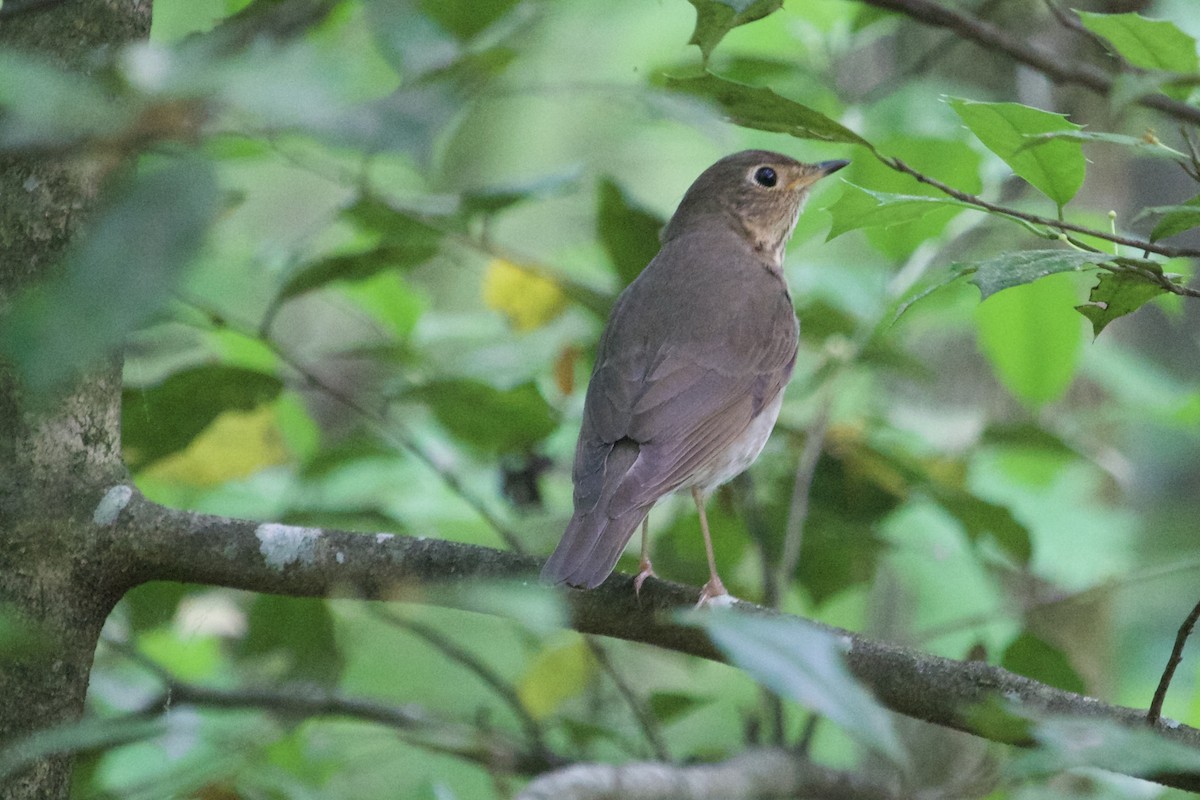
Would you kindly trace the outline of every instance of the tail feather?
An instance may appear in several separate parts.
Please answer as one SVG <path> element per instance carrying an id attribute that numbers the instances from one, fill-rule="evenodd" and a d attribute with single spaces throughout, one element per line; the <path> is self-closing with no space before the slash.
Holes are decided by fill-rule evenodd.
<path id="1" fill-rule="evenodd" d="M 612 446 L 604 461 L 604 477 L 598 484 L 599 498 L 576 497 L 576 510 L 557 547 L 544 566 L 541 575 L 543 582 L 593 588 L 603 582 L 613 570 L 620 555 L 633 533 L 649 511 L 650 505 L 614 507 L 613 498 L 627 479 L 631 468 L 638 458 L 640 447 L 630 440 L 624 439 Z"/>
<path id="2" fill-rule="evenodd" d="M 592 513 L 573 516 L 559 544 L 544 566 L 540 577 L 545 583 L 564 584 L 584 588 L 593 588 L 603 582 L 612 572 L 625 546 L 648 511 L 644 508 L 631 510 L 613 519 L 604 512 L 608 509 L 594 509 Z"/>

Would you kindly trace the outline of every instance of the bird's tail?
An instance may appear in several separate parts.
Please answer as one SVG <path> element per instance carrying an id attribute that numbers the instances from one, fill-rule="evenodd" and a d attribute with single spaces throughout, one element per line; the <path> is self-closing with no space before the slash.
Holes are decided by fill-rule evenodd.
<path id="1" fill-rule="evenodd" d="M 576 513 L 569 523 L 561 541 L 542 569 L 541 578 L 544 582 L 592 589 L 603 582 L 612 572 L 627 543 L 648 512 L 648 508 L 631 509 L 615 518 L 608 517 L 602 509 L 596 508 L 591 513 L 583 514 Z"/>
<path id="2" fill-rule="evenodd" d="M 629 477 L 629 471 L 638 455 L 638 448 L 630 442 L 627 448 L 617 444 L 604 460 L 604 474 L 598 498 L 576 497 L 575 511 L 557 547 L 544 566 L 541 575 L 543 582 L 587 588 L 598 586 L 610 575 L 627 543 L 648 512 L 651 504 L 632 506 L 613 498 L 625 494 L 618 491 Z"/>

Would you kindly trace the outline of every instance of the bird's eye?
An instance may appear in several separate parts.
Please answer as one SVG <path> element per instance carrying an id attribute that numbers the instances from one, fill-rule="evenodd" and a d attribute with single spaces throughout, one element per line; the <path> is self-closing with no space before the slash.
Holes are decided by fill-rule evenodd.
<path id="1" fill-rule="evenodd" d="M 762 186 L 770 188 L 775 186 L 777 182 L 777 174 L 775 170 L 767 166 L 762 166 L 757 169 L 754 174 L 754 178 L 755 182 Z"/>

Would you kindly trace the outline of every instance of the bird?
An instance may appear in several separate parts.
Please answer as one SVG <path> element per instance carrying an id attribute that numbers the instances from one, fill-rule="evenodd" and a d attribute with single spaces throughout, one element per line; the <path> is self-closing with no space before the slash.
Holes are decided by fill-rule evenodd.
<path id="1" fill-rule="evenodd" d="M 641 561 L 634 592 L 654 573 L 647 544 L 647 513 L 660 498 L 674 492 L 690 492 L 697 509 L 710 572 L 697 606 L 729 599 L 716 567 L 705 509 L 707 497 L 720 485 L 744 471 L 759 456 L 779 415 L 784 389 L 794 372 L 800 327 L 783 273 L 784 250 L 814 183 L 848 165 L 846 159 L 807 164 L 773 151 L 747 150 L 721 158 L 698 176 L 661 232 L 659 252 L 618 297 L 601 336 L 587 391 L 573 466 L 573 515 L 540 576 L 545 583 L 591 589 L 607 579 L 638 525 L 642 526 Z"/>

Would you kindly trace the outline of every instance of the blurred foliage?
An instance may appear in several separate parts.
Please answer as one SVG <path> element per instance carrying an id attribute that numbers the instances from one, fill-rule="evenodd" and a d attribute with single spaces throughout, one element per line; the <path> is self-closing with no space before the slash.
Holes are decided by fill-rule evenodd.
<path id="1" fill-rule="evenodd" d="M 1196 301 L 1173 293 L 1189 282 L 1195 260 L 1113 243 L 1113 235 L 1195 249 L 1200 221 L 1192 144 L 1171 120 L 1128 102 L 1149 91 L 1186 103 L 1197 94 L 1196 18 L 1189 0 L 1148 2 L 1139 14 L 1080 13 L 1082 31 L 1062 26 L 1042 4 L 1022 4 L 1021 35 L 1049 35 L 1063 57 L 1126 71 L 1109 102 L 1045 85 L 979 49 L 852 0 L 671 0 L 662 3 L 523 0 L 339 0 L 327 3 L 157 0 L 151 41 L 101 56 L 92 76 L 65 75 L 30 54 L 0 51 L 0 147 L 7 153 L 67 157 L 107 178 L 100 211 L 54 278 L 16 298 L 0 324 L 0 351 L 43 393 L 125 343 L 124 453 L 143 492 L 163 503 L 222 514 L 461 540 L 549 553 L 571 511 L 570 466 L 593 348 L 609 306 L 657 249 L 657 232 L 690 181 L 715 158 L 743 147 L 770 147 L 811 161 L 849 157 L 853 164 L 815 192 L 789 248 L 786 269 L 802 322 L 801 351 L 777 432 L 748 479 L 722 489 L 711 505 L 718 561 L 736 595 L 759 601 L 793 531 L 801 559 L 777 591 L 783 609 L 955 658 L 982 658 L 1045 682 L 1127 705 L 1147 706 L 1176 627 L 1196 599 L 1200 394 Z M 1040 746 L 1022 755 L 972 742 L 885 716 L 841 668 L 838 642 L 714 617 L 706 624 L 740 670 L 612 641 L 599 653 L 512 592 L 479 603 L 511 609 L 507 619 L 415 606 L 404 611 L 462 647 L 463 658 L 351 601 L 307 602 L 153 583 L 133 590 L 114 612 L 91 679 L 91 726 L 52 733 L 36 746 L 85 748 L 76 797 L 318 798 L 508 796 L 529 774 L 500 755 L 543 747 L 568 759 L 727 758 L 768 729 L 757 679 L 787 699 L 781 734 L 792 742 L 814 711 L 812 757 L 946 797 L 1167 797 L 1170 793 L 1088 767 L 1194 768 L 1194 753 L 1153 752 L 1155 740 L 1097 726 L 1083 734 L 1068 721 L 1016 718 L 1001 705 L 978 709 L 979 720 L 1031 733 Z M 650 517 L 659 575 L 698 584 L 706 572 L 695 515 L 688 500 L 665 499 Z M 413 714 L 403 726 L 335 709 L 320 715 L 234 701 L 239 692 L 266 688 L 358 698 Z M 231 699 L 170 705 L 162 727 L 124 713 L 153 708 L 169 680 L 203 685 Z M 1168 699 L 1165 715 L 1200 725 L 1195 665 L 1186 660 Z M 814 478 L 797 486 L 797 465 L 810 442 L 819 447 Z M 0 651 L 28 638 L 0 608 Z M 1088 230 L 1060 235 L 1058 218 Z M 982 13 L 1002 4 L 957 3 Z"/>

